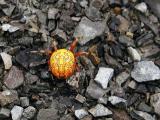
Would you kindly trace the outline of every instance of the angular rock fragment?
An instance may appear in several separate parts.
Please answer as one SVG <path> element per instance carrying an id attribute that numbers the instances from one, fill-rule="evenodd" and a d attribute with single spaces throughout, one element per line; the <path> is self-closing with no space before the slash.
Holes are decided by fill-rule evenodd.
<path id="1" fill-rule="evenodd" d="M 95 117 L 100 117 L 105 116 L 112 115 L 112 111 L 111 111 L 107 108 L 100 104 L 97 104 L 97 105 L 89 110 L 90 113 Z"/>
<path id="2" fill-rule="evenodd" d="M 127 49 L 129 54 L 132 58 L 134 61 L 140 61 L 141 59 L 141 57 L 137 50 L 131 47 L 128 47 Z"/>
<path id="3" fill-rule="evenodd" d="M 125 71 L 119 74 L 118 75 L 117 77 L 116 75 L 116 84 L 117 82 L 120 87 L 125 81 L 126 83 L 126 81 L 130 76 L 131 75 L 127 72 Z"/>
<path id="4" fill-rule="evenodd" d="M 84 16 L 81 20 L 81 21 L 77 27 L 76 28 L 74 33 L 74 37 L 80 38 L 79 39 L 79 43 L 82 45 L 86 44 L 88 42 L 98 36 L 102 35 L 103 31 L 104 32 L 106 24 L 103 20 L 103 22 L 93 22 L 88 19 L 85 17 Z"/>
<path id="5" fill-rule="evenodd" d="M 9 72 L 4 78 L 4 83 L 8 88 L 13 89 L 14 89 L 22 85 L 24 81 L 24 77 L 23 72 L 16 67 L 17 66 L 12 66 L 12 67 Z"/>
<path id="6" fill-rule="evenodd" d="M 26 107 L 29 106 L 29 98 L 27 97 L 20 97 L 20 102 L 22 107 Z"/>
<path id="7" fill-rule="evenodd" d="M 9 118 L 10 116 L 10 110 L 6 108 L 0 108 L 0 119 Z"/>
<path id="8" fill-rule="evenodd" d="M 159 70 L 158 66 L 155 65 L 154 62 L 150 61 L 141 61 L 134 65 L 134 68 L 131 73 L 132 78 L 133 78 L 138 82 L 144 82 L 156 80 L 160 79 L 160 68 Z"/>
<path id="9" fill-rule="evenodd" d="M 11 68 L 12 66 L 12 56 L 4 52 L 0 53 L 0 54 L 4 63 L 5 69 L 7 70 Z"/>
<path id="10" fill-rule="evenodd" d="M 107 89 L 108 83 L 111 79 L 113 75 L 114 71 L 114 69 L 110 68 L 100 67 L 98 72 L 94 80 L 99 84 L 101 85 L 103 89 Z"/>
<path id="11" fill-rule="evenodd" d="M 15 26 L 13 26 L 9 24 L 3 24 L 2 26 L 2 30 L 5 31 L 10 31 L 8 32 L 12 33 L 16 31 L 20 29 L 19 28 Z"/>
<path id="12" fill-rule="evenodd" d="M 79 94 L 78 94 L 75 99 L 81 103 L 84 103 L 86 100 L 86 98 Z"/>

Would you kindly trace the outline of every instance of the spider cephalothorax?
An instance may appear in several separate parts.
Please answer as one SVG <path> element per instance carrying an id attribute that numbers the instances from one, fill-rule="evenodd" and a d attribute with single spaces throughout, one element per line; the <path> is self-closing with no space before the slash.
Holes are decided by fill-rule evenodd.
<path id="1" fill-rule="evenodd" d="M 54 51 L 52 52 L 50 51 L 49 67 L 51 72 L 52 72 L 53 75 L 59 79 L 65 79 L 71 76 L 75 71 L 77 67 L 76 63 L 77 61 L 77 57 L 82 55 L 86 55 L 89 53 L 85 52 L 80 52 L 74 53 L 74 49 L 78 41 L 76 38 L 73 43 L 71 45 L 69 49 L 70 50 L 64 49 L 57 49 L 55 45 L 54 47 Z"/>

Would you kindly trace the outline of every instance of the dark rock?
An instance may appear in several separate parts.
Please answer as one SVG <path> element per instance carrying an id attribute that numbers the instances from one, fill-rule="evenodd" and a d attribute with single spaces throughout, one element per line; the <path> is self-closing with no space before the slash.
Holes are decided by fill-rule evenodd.
<path id="1" fill-rule="evenodd" d="M 16 66 L 12 66 L 12 67 L 9 72 L 4 78 L 4 83 L 8 88 L 13 89 L 14 89 L 22 85 L 24 81 L 24 78 L 23 71 L 19 70 Z"/>
<path id="2" fill-rule="evenodd" d="M 25 83 L 28 84 L 32 84 L 38 81 L 39 79 L 37 75 L 32 75 L 31 73 L 27 72 L 25 75 Z"/>
<path id="3" fill-rule="evenodd" d="M 131 119 L 127 112 L 123 110 L 114 109 L 112 110 L 113 112 L 113 120 L 131 120 Z"/>
<path id="4" fill-rule="evenodd" d="M 122 50 L 120 45 L 115 45 L 115 44 L 111 46 L 110 53 L 112 56 L 122 59 L 124 58 L 123 55 L 124 54 Z"/>
<path id="5" fill-rule="evenodd" d="M 128 47 L 130 46 L 134 47 L 135 46 L 134 43 L 133 39 L 130 38 L 124 35 L 121 35 L 118 40 L 119 40 L 119 42 Z"/>
<path id="6" fill-rule="evenodd" d="M 136 39 L 136 45 L 138 46 L 142 46 L 148 44 L 153 43 L 153 40 L 152 40 L 154 36 L 152 33 L 145 33 L 143 34 L 142 34 L 138 37 Z"/>
<path id="7" fill-rule="evenodd" d="M 146 0 L 144 1 L 148 4 L 152 11 L 156 16 L 160 18 L 160 1 L 158 0 Z"/>
<path id="8" fill-rule="evenodd" d="M 89 86 L 87 88 L 86 92 L 86 96 L 88 96 L 88 95 L 93 98 L 96 99 L 98 99 L 103 96 L 106 92 L 107 91 L 103 89 L 92 80 L 91 79 Z"/>
<path id="9" fill-rule="evenodd" d="M 29 45 L 33 44 L 33 38 L 31 37 L 23 37 L 19 39 L 18 40 L 19 44 L 22 45 L 31 46 Z"/>

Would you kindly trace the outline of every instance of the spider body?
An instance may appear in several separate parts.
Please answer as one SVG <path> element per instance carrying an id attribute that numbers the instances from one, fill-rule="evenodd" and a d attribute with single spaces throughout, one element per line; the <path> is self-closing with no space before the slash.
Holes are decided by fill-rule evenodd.
<path id="1" fill-rule="evenodd" d="M 61 78 L 67 78 L 73 74 L 75 70 L 76 66 L 76 61 L 74 55 L 70 50 L 64 49 L 59 49 L 55 51 L 54 51 L 51 56 L 49 62 L 50 71 L 54 74 L 53 75 L 60 79 Z"/>
<path id="2" fill-rule="evenodd" d="M 53 75 L 59 79 L 65 79 L 73 75 L 75 71 L 78 67 L 76 63 L 77 61 L 77 57 L 81 56 L 82 55 L 88 55 L 88 53 L 86 52 L 80 52 L 74 53 L 74 50 L 76 45 L 78 41 L 76 38 L 71 45 L 69 49 L 70 50 L 64 49 L 56 49 L 58 48 L 54 45 L 52 46 L 54 49 L 53 53 L 52 51 L 48 52 L 50 53 L 49 66 L 50 70 Z"/>

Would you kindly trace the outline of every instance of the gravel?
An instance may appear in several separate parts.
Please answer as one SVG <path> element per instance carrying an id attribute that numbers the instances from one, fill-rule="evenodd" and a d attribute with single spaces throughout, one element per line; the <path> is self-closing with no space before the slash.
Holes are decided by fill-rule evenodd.
<path id="1" fill-rule="evenodd" d="M 77 109 L 79 110 L 75 110 L 75 116 L 79 119 L 81 119 L 88 115 L 88 112 L 84 109 Z"/>
<path id="2" fill-rule="evenodd" d="M 21 120 L 22 114 L 23 112 L 23 108 L 19 106 L 14 106 L 11 111 L 12 120 Z"/>

